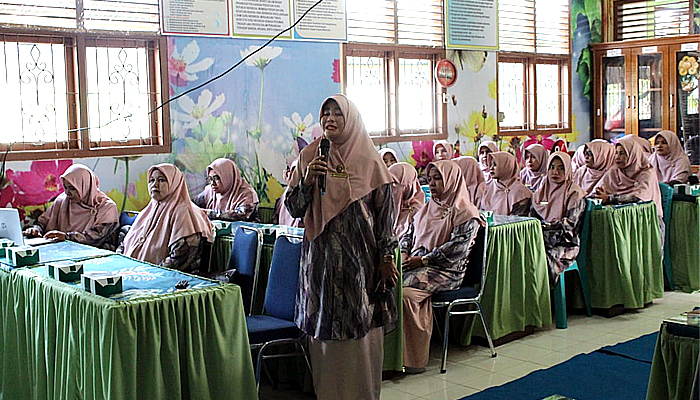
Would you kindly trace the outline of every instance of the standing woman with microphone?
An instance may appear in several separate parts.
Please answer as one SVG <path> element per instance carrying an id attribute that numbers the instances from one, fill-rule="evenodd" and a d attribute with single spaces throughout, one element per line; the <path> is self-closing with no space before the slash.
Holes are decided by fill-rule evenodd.
<path id="1" fill-rule="evenodd" d="M 395 327 L 397 316 L 396 300 L 390 288 L 398 283 L 398 273 L 392 256 L 398 240 L 392 234 L 395 217 L 391 186 L 392 177 L 373 145 L 356 106 L 343 95 L 337 94 L 323 101 L 320 118 L 324 135 L 305 147 L 300 155 L 299 164 L 292 177 L 285 203 L 293 218 L 304 218 L 305 225 L 296 308 L 296 324 L 308 336 L 315 390 L 318 399 L 380 399 L 384 334 Z"/>

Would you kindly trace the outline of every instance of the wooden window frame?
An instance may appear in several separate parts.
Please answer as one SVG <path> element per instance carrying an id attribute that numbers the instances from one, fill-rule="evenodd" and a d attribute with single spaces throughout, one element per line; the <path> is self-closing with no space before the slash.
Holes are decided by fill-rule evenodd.
<path id="1" fill-rule="evenodd" d="M 66 69 L 65 73 L 68 105 L 68 126 L 69 136 L 67 141 L 38 144 L 24 142 L 13 144 L 11 150 L 9 143 L 0 143 L 0 152 L 7 153 L 6 161 L 124 156 L 167 153 L 171 153 L 171 133 L 169 104 L 165 105 L 150 116 L 150 130 L 153 134 L 149 138 L 123 141 L 104 141 L 99 144 L 90 138 L 88 115 L 86 57 L 86 48 L 94 43 L 98 47 L 121 47 L 134 40 L 146 42 L 147 46 L 149 86 L 149 106 L 151 110 L 167 101 L 169 95 L 167 38 L 159 34 L 139 32 L 120 32 L 106 31 L 92 32 L 67 30 L 39 29 L 5 25 L 0 27 L 0 35 L 21 37 L 24 43 L 47 43 L 54 41 L 61 43 L 70 43 L 72 47 L 66 47 Z"/>
<path id="2" fill-rule="evenodd" d="M 617 30 L 618 10 L 617 5 L 642 1 L 644 0 L 603 0 L 602 5 L 602 20 L 603 38 L 604 42 L 622 41 L 622 39 L 618 39 Z M 693 34 L 693 21 L 694 15 L 693 4 L 694 0 L 688 0 L 689 24 L 689 33 L 677 35 L 682 36 Z M 659 36 L 661 37 L 647 38 L 643 38 L 627 39 L 630 40 L 650 40 L 668 37 L 678 37 L 676 36 Z"/>
<path id="3" fill-rule="evenodd" d="M 498 135 L 503 136 L 515 136 L 553 134 L 566 134 L 571 133 L 572 104 L 571 93 L 571 55 L 550 55 L 523 53 L 499 52 L 497 62 L 523 63 L 524 72 L 523 93 L 524 119 L 523 124 L 524 128 L 520 126 L 511 127 L 498 125 Z M 559 93 L 563 90 L 562 84 L 566 83 L 566 94 L 560 97 L 559 117 L 562 127 L 555 126 L 537 125 L 537 96 L 536 64 L 554 64 L 559 65 Z M 499 103 L 499 90 L 497 90 L 497 108 Z M 497 89 L 498 85 L 498 67 L 497 69 Z M 565 73 L 562 68 L 566 69 Z"/>
<path id="4" fill-rule="evenodd" d="M 342 85 L 343 93 L 347 93 L 347 57 L 384 57 L 384 62 L 386 118 L 386 126 L 382 132 L 369 132 L 375 145 L 397 142 L 447 139 L 447 105 L 444 99 L 447 93 L 446 88 L 440 87 L 431 74 L 432 91 L 434 95 L 433 108 L 433 128 L 429 129 L 401 131 L 398 127 L 398 120 L 400 111 L 399 92 L 399 59 L 431 59 L 431 71 L 434 71 L 437 61 L 445 57 L 445 49 L 439 48 L 361 43 L 352 42 L 343 44 L 341 50 L 343 62 Z"/>

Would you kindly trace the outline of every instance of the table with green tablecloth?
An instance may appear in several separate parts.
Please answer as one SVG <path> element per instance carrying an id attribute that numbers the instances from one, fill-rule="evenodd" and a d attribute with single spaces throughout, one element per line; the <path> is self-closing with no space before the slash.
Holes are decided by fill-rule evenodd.
<path id="1" fill-rule="evenodd" d="M 481 305 L 489 327 L 492 340 L 496 340 L 514 332 L 524 331 L 527 326 L 538 327 L 547 326 L 552 323 L 549 282 L 546 256 L 540 222 L 537 219 L 496 215 L 489 227 L 487 250 L 487 272 Z M 461 328 L 460 341 L 462 345 L 469 345 L 473 334 L 485 338 L 482 324 L 477 318 L 469 317 Z"/>
<path id="2" fill-rule="evenodd" d="M 621 305 L 625 308 L 635 309 L 642 308 L 655 299 L 663 297 L 664 282 L 662 261 L 663 251 L 656 207 L 653 202 L 612 207 L 605 207 L 592 211 L 590 217 L 590 237 L 588 243 L 588 253 L 587 266 L 591 305 L 593 308 L 606 309 Z M 575 296 L 574 303 L 576 307 L 584 307 L 579 296 Z"/>
<path id="3" fill-rule="evenodd" d="M 687 292 L 691 292 L 700 289 L 700 197 L 674 196 L 670 227 L 669 242 L 674 284 L 676 288 Z"/>
<path id="4" fill-rule="evenodd" d="M 105 256 L 114 253 L 108 250 L 102 249 L 71 241 L 61 241 L 59 242 L 49 243 L 33 247 L 37 248 L 39 253 L 39 263 L 42 264 L 51 262 L 71 260 L 79 260 Z M 0 258 L 0 268 L 11 269 L 15 267 L 5 258 Z"/>
<path id="5" fill-rule="evenodd" d="M 402 358 L 403 343 L 402 326 L 402 309 L 401 305 L 402 293 L 402 288 L 400 284 L 394 290 L 395 297 L 399 306 L 399 316 L 395 330 L 385 336 L 384 347 L 384 370 L 389 370 L 402 371 L 403 367 Z M 266 288 L 270 264 L 271 264 L 274 245 L 268 243 L 264 243 L 261 253 L 258 281 L 256 289 L 256 297 L 252 309 L 254 314 L 260 314 L 263 310 L 264 296 Z M 222 236 L 217 236 L 212 251 L 212 268 L 217 271 L 226 269 L 233 244 L 233 235 L 224 235 Z M 245 223 L 246 226 L 251 226 L 257 228 L 273 228 L 277 226 L 272 225 Z M 399 272 L 401 274 L 401 267 L 400 254 L 398 246 L 395 253 L 395 258 Z M 294 229 L 293 233 L 304 232 L 298 228 L 289 228 Z"/>
<path id="6" fill-rule="evenodd" d="M 646 399 L 651 400 L 663 399 L 668 400 L 687 400 L 692 398 L 694 376 L 698 375 L 698 359 L 700 352 L 700 330 L 695 326 L 689 326 L 665 321 L 662 325 L 658 336 L 651 368 Z"/>
<path id="7" fill-rule="evenodd" d="M 204 399 L 244 399 L 257 398 L 257 394 L 240 291 L 238 286 L 210 281 L 176 271 L 151 265 L 119 255 L 111 255 L 82 261 L 86 272 L 108 272 L 122 276 L 124 292 L 108 297 L 90 294 L 74 283 L 64 283 L 48 277 L 46 267 L 18 268 L 8 272 L 0 272 L 0 311 L 2 332 L 0 347 L 0 398 L 13 399 L 137 399 L 172 399 L 181 398 Z M 174 283 L 186 280 L 189 286 L 183 290 L 175 289 Z"/>

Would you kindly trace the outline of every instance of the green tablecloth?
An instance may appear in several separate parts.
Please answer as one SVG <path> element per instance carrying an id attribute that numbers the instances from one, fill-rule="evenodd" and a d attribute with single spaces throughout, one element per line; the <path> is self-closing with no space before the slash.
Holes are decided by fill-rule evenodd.
<path id="1" fill-rule="evenodd" d="M 403 342 L 402 327 L 402 288 L 400 284 L 393 290 L 397 300 L 399 315 L 396 329 L 392 332 L 385 335 L 384 348 L 384 359 L 383 370 L 391 370 L 402 371 L 403 366 L 402 359 Z M 258 281 L 256 292 L 256 298 L 252 308 L 254 314 L 258 314 L 262 313 L 267 282 L 274 246 L 272 245 L 264 244 L 261 253 L 261 257 Z M 225 270 L 228 262 L 233 242 L 233 236 L 223 235 L 225 236 L 217 236 L 213 247 L 212 262 L 212 267 L 214 271 Z M 397 267 L 401 274 L 401 265 L 399 248 L 394 255 L 397 262 Z"/>
<path id="2" fill-rule="evenodd" d="M 237 286 L 226 284 L 127 301 L 117 301 L 90 294 L 80 289 L 44 276 L 30 268 L 14 269 L 10 274 L 0 271 L 0 312 L 2 333 L 0 347 L 0 398 L 7 399 L 220 399 L 257 399 L 257 394 L 240 291 Z"/>
<path id="3" fill-rule="evenodd" d="M 700 289 L 700 197 L 693 202 L 679 201 L 673 201 L 672 217 L 671 221 L 669 242 L 674 283 L 675 287 L 687 292 L 694 291 Z"/>
<path id="4" fill-rule="evenodd" d="M 657 341 L 649 379 L 646 400 L 653 400 L 661 399 L 668 400 L 687 400 L 691 398 L 693 381 L 700 351 L 700 338 L 670 334 L 668 323 L 663 323 Z"/>
<path id="5" fill-rule="evenodd" d="M 606 309 L 620 304 L 627 308 L 642 308 L 654 299 L 663 297 L 663 268 L 662 261 L 663 253 L 655 203 L 648 203 L 615 208 L 609 207 L 592 211 L 590 218 L 590 238 L 588 242 L 588 256 L 587 265 L 591 307 Z"/>
<path id="6" fill-rule="evenodd" d="M 540 327 L 552 324 L 549 281 L 545 251 L 540 221 L 534 219 L 519 220 L 521 221 L 489 227 L 487 255 L 488 268 L 481 305 L 491 332 L 492 339 L 495 340 L 517 331 L 522 331 L 528 326 Z M 485 336 L 481 322 L 477 318 L 469 317 L 462 327 L 460 340 L 462 345 L 469 345 L 472 335 Z M 499 216 L 493 216 L 498 220 Z"/>

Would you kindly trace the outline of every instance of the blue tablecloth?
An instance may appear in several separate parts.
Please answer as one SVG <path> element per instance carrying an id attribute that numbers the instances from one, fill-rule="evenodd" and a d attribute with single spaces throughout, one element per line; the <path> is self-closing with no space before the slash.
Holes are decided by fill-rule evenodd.
<path id="1" fill-rule="evenodd" d="M 112 255 L 83 261 L 84 273 L 97 272 L 105 272 L 116 275 L 120 275 L 122 279 L 123 292 L 107 297 L 114 300 L 131 300 L 176 292 L 186 290 L 205 288 L 219 285 L 218 282 L 203 279 L 177 271 L 155 266 L 120 255 Z M 48 276 L 48 267 L 40 266 L 32 269 L 40 275 Z M 174 285 L 182 280 L 186 280 L 188 285 L 187 289 L 177 290 Z M 80 281 L 66 283 L 75 287 L 80 287 Z"/>
<path id="2" fill-rule="evenodd" d="M 39 250 L 39 263 L 42 264 L 50 262 L 69 260 L 81 260 L 90 258 L 106 256 L 114 253 L 108 250 L 101 249 L 78 243 L 69 241 L 52 243 L 36 246 Z M 15 268 L 5 259 L 0 257 L 0 264 L 5 264 L 4 266 L 0 266 L 0 268 L 9 269 Z"/>

